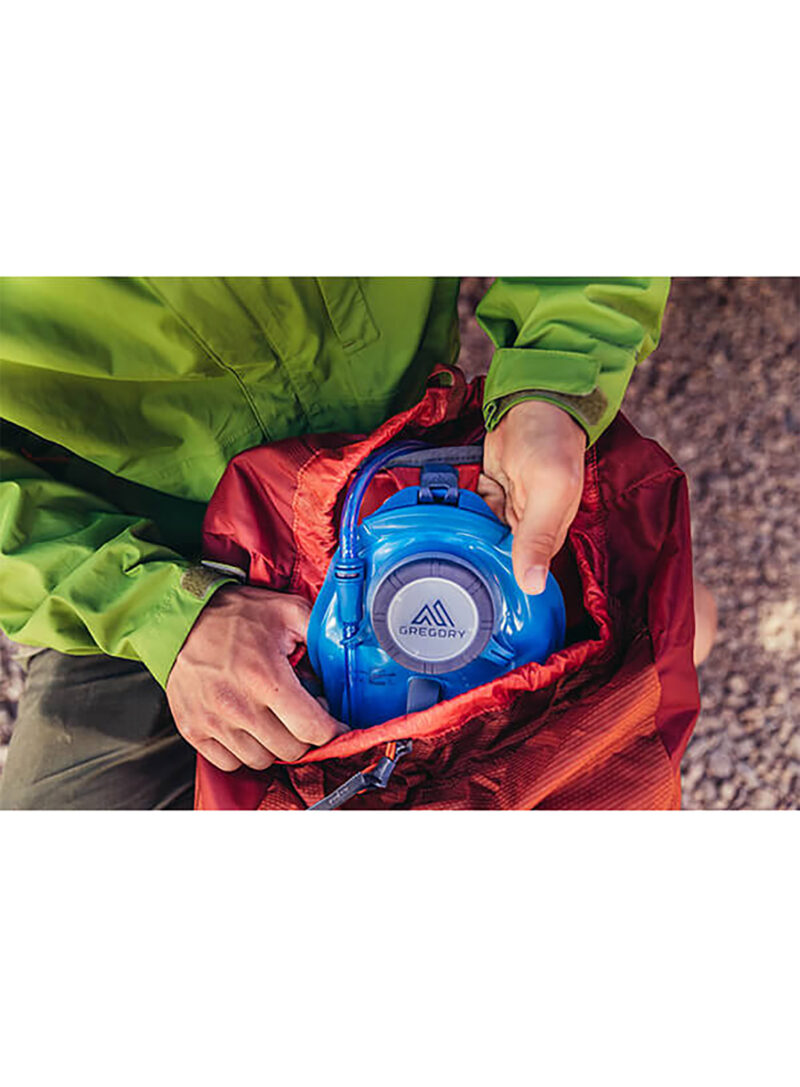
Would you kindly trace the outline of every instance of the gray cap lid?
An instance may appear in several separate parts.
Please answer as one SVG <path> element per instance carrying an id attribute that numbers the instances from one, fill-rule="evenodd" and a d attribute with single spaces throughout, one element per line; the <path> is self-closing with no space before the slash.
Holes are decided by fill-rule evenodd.
<path id="1" fill-rule="evenodd" d="M 494 610 L 490 594 L 482 578 L 471 568 L 449 557 L 428 557 L 407 562 L 390 571 L 379 583 L 371 603 L 371 620 L 379 644 L 397 663 L 414 672 L 433 675 L 451 672 L 468 664 L 481 653 L 490 639 L 494 626 Z"/>

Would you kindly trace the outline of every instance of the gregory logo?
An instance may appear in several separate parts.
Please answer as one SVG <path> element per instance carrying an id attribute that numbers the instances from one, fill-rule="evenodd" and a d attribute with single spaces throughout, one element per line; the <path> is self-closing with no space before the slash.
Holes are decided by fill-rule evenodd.
<path id="1" fill-rule="evenodd" d="M 453 620 L 441 600 L 437 598 L 434 603 L 428 602 L 421 607 L 410 623 L 401 626 L 398 633 L 405 636 L 413 636 L 429 638 L 464 639 L 467 630 L 456 628 Z"/>
<path id="2" fill-rule="evenodd" d="M 423 606 L 411 622 L 411 625 L 425 625 L 441 627 L 454 627 L 455 625 L 443 604 L 438 598 L 432 606 L 429 602 Z"/>
<path id="3" fill-rule="evenodd" d="M 425 671 L 448 671 L 447 662 L 453 661 L 454 668 L 475 643 L 479 632 L 481 617 L 471 592 L 457 582 L 443 576 L 428 575 L 409 579 L 405 585 L 396 586 L 388 575 L 370 605 L 376 632 L 383 648 L 392 656 L 407 668 L 414 668 L 417 662 L 425 662 Z M 470 590 L 474 582 L 466 581 Z M 377 599 L 383 591 L 383 600 Z"/>

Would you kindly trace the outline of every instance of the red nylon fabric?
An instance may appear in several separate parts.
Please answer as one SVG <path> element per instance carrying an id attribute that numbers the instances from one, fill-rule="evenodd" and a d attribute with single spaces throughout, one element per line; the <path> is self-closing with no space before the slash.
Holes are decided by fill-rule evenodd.
<path id="1" fill-rule="evenodd" d="M 554 568 L 567 600 L 568 644 L 543 665 L 531 664 L 431 709 L 346 735 L 307 753 L 298 764 L 277 764 L 261 774 L 244 769 L 228 775 L 198 757 L 196 807 L 203 809 L 306 809 L 379 756 L 388 740 L 411 737 L 414 750 L 398 764 L 386 790 L 362 794 L 347 803 L 348 808 L 502 809 L 519 808 L 677 808 L 680 804 L 679 763 L 699 711 L 696 673 L 692 661 L 694 626 L 688 499 L 685 478 L 668 455 L 620 416 L 587 455 L 585 488 L 580 508 Z M 349 478 L 368 453 L 394 438 L 421 438 L 434 445 L 470 444 L 483 438 L 481 379 L 468 385 L 459 370 L 438 369 L 423 399 L 368 436 L 326 435 L 293 439 L 245 451 L 230 463 L 209 506 L 204 527 L 205 556 L 249 570 L 249 582 L 315 599 L 338 542 L 338 517 Z M 367 516 L 394 491 L 419 480 L 414 468 L 380 472 L 367 493 L 362 514 Z M 467 465 L 459 470 L 460 485 L 474 487 L 479 468 Z"/>

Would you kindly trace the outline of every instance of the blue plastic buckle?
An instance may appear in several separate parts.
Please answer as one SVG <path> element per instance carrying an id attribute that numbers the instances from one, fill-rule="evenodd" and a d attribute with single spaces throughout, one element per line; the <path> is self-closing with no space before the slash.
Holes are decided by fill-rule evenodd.
<path id="1" fill-rule="evenodd" d="M 418 494 L 418 502 L 422 504 L 439 503 L 451 505 L 456 505 L 458 500 L 459 484 L 457 471 L 451 466 L 445 465 L 426 464 L 422 468 L 420 474 L 420 486 Z"/>

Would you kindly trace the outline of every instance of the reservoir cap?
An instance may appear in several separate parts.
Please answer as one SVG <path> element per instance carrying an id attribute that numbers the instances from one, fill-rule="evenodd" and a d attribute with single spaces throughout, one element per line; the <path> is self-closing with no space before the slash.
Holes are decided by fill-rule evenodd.
<path id="1" fill-rule="evenodd" d="M 450 558 L 432 557 L 410 561 L 395 568 L 381 580 L 372 599 L 371 620 L 379 644 L 395 661 L 411 671 L 433 675 L 453 671 L 466 665 L 479 656 L 488 643 L 494 628 L 494 609 L 490 593 L 483 580 L 473 569 Z"/>

